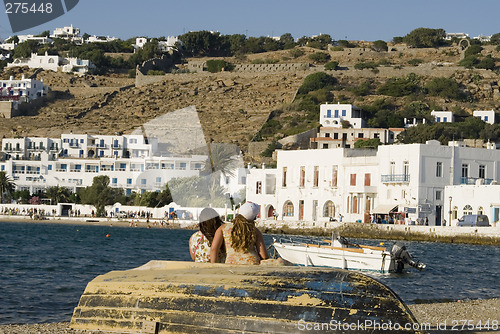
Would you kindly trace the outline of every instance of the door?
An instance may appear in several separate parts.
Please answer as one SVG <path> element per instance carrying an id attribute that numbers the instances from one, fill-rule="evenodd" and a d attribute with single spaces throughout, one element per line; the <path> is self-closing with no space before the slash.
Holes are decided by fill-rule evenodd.
<path id="1" fill-rule="evenodd" d="M 441 205 L 437 205 L 436 208 L 436 214 L 435 225 L 437 226 L 441 226 L 442 214 L 442 207 Z M 450 222 L 449 222 L 448 225 L 452 223 Z"/>
<path id="2" fill-rule="evenodd" d="M 304 214 L 304 200 L 299 200 L 299 220 L 303 220 Z"/>

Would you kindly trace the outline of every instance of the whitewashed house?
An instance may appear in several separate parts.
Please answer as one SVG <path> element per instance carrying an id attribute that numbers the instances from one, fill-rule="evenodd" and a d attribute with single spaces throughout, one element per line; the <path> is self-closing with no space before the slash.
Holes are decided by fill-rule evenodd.
<path id="1" fill-rule="evenodd" d="M 432 116 L 434 116 L 435 122 L 440 123 L 453 123 L 454 121 L 453 111 L 437 111 L 433 110 L 431 113 Z"/>
<path id="2" fill-rule="evenodd" d="M 82 60 L 73 57 L 65 58 L 55 55 L 49 55 L 46 51 L 45 55 L 39 55 L 36 53 L 32 53 L 30 58 L 17 58 L 11 63 L 7 64 L 7 68 L 13 67 L 26 66 L 30 68 L 41 68 L 45 70 L 51 70 L 56 72 L 60 70 L 64 72 L 68 72 L 85 73 L 93 71 L 96 67 L 90 60 Z"/>
<path id="3" fill-rule="evenodd" d="M 477 111 L 473 111 L 473 116 L 476 117 L 480 118 L 480 119 L 489 124 L 494 124 L 495 122 L 495 111 L 493 110 L 475 110 Z"/>
<path id="4" fill-rule="evenodd" d="M 350 127 L 358 129 L 361 128 L 366 127 L 366 123 L 362 116 L 362 110 L 356 107 L 351 104 L 342 104 L 324 104 L 320 105 L 320 124 L 325 127 L 332 127 L 343 128 L 343 121 L 351 126 Z"/>

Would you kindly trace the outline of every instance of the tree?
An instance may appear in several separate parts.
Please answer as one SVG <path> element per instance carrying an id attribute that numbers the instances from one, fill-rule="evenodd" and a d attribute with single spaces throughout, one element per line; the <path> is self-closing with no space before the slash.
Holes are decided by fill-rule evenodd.
<path id="1" fill-rule="evenodd" d="M 28 40 L 24 42 L 19 44 L 18 45 L 14 50 L 13 53 L 13 58 L 30 58 L 32 53 L 37 53 L 40 47 L 38 41 L 32 40 Z"/>
<path id="2" fill-rule="evenodd" d="M 326 63 L 330 59 L 330 55 L 326 53 L 322 52 L 316 52 L 316 53 L 309 55 L 309 58 L 316 63 Z"/>
<path id="3" fill-rule="evenodd" d="M 408 76 L 400 78 L 390 78 L 386 83 L 379 87 L 378 92 L 379 94 L 391 96 L 396 97 L 400 97 L 409 95 L 420 91 L 420 77 L 414 73 L 410 73 Z"/>
<path id="4" fill-rule="evenodd" d="M 0 203 L 4 203 L 4 195 L 11 197 L 11 196 L 15 189 L 15 184 L 13 180 L 3 171 L 0 171 Z"/>
<path id="5" fill-rule="evenodd" d="M 230 56 L 231 54 L 230 44 L 228 39 L 221 36 L 218 32 L 214 33 L 207 31 L 198 31 L 194 32 L 189 32 L 178 37 L 184 45 L 183 49 L 186 56 L 198 57 L 213 56 Z"/>
<path id="6" fill-rule="evenodd" d="M 107 175 L 103 175 L 94 177 L 92 186 L 86 188 L 81 191 L 81 199 L 83 204 L 89 204 L 93 205 L 96 209 L 96 216 L 102 217 L 106 215 L 105 206 L 113 204 L 115 198 L 121 194 L 123 190 L 109 187 L 110 180 Z"/>
<path id="7" fill-rule="evenodd" d="M 381 40 L 378 40 L 374 42 L 373 43 L 372 49 L 378 52 L 383 51 L 387 51 L 388 49 L 387 43 L 385 41 Z"/>
<path id="8" fill-rule="evenodd" d="M 405 36 L 403 40 L 406 44 L 412 47 L 421 48 L 429 48 L 441 46 L 443 44 L 446 34 L 444 30 L 442 29 L 417 28 Z"/>
<path id="9" fill-rule="evenodd" d="M 296 45 L 295 41 L 293 37 L 290 33 L 286 33 L 280 36 L 280 42 L 283 46 L 283 49 L 291 49 L 295 47 Z"/>
<path id="10" fill-rule="evenodd" d="M 323 72 L 318 72 L 309 75 L 305 78 L 303 83 L 298 90 L 298 94 L 306 94 L 309 92 L 323 88 L 333 88 L 333 86 L 337 84 L 337 79 L 330 75 Z"/>
<path id="11" fill-rule="evenodd" d="M 436 77 L 431 80 L 427 83 L 425 87 L 431 96 L 438 96 L 444 98 L 454 99 L 457 100 L 461 100 L 465 99 L 466 95 L 462 92 L 458 83 L 454 79 L 441 77 Z"/>
<path id="12" fill-rule="evenodd" d="M 62 202 L 66 202 L 68 201 L 70 196 L 70 192 L 68 188 L 57 186 L 53 186 L 55 187 L 51 187 L 46 190 L 46 196 L 51 200 L 51 204 L 56 204 Z"/>

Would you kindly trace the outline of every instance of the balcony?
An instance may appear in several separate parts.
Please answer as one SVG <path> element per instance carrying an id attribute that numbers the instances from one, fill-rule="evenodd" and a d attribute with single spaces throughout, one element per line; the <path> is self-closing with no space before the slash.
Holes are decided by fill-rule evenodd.
<path id="1" fill-rule="evenodd" d="M 382 183 L 409 183 L 410 181 L 410 175 L 408 174 L 391 174 L 387 175 L 381 175 L 381 179 Z"/>
<path id="2" fill-rule="evenodd" d="M 478 185 L 476 184 L 485 185 L 490 185 L 493 180 L 494 179 L 481 178 L 465 177 L 461 177 L 460 182 L 460 184 L 469 185 Z"/>

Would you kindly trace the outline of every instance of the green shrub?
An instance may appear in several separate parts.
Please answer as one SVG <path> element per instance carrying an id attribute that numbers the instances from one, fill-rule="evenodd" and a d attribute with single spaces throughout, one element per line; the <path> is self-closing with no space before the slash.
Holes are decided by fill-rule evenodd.
<path id="1" fill-rule="evenodd" d="M 333 46 L 335 47 L 331 47 L 330 50 L 333 51 L 344 51 L 344 48 L 341 46 Z"/>
<path id="2" fill-rule="evenodd" d="M 480 62 L 478 58 L 474 55 L 472 55 L 467 57 L 466 57 L 459 62 L 459 65 L 468 68 L 472 68 Z"/>
<path id="3" fill-rule="evenodd" d="M 427 90 L 429 95 L 458 100 L 462 100 L 465 98 L 465 94 L 461 90 L 458 83 L 453 79 L 441 77 L 436 77 L 438 78 L 434 78 L 427 83 L 425 87 Z"/>
<path id="4" fill-rule="evenodd" d="M 147 73 L 148 77 L 150 75 L 165 75 L 165 72 L 160 70 L 149 70 Z"/>
<path id="5" fill-rule="evenodd" d="M 261 154 L 262 157 L 272 157 L 273 152 L 280 146 L 278 142 L 275 140 L 271 142 L 267 147 Z"/>
<path id="6" fill-rule="evenodd" d="M 325 64 L 325 70 L 336 70 L 338 67 L 339 63 L 336 61 L 330 61 Z"/>
<path id="7" fill-rule="evenodd" d="M 337 81 L 335 78 L 330 75 L 323 72 L 319 72 L 308 75 L 304 80 L 304 82 L 298 90 L 298 94 L 306 94 L 311 91 L 317 90 L 323 88 L 333 88 L 334 85 L 336 85 Z"/>
<path id="8" fill-rule="evenodd" d="M 229 63 L 224 60 L 208 60 L 206 63 L 208 73 L 209 72 L 214 73 L 224 71 L 231 71 L 234 67 L 233 65 Z"/>
<path id="9" fill-rule="evenodd" d="M 396 97 L 400 97 L 409 95 L 414 93 L 418 93 L 421 89 L 420 84 L 420 77 L 413 73 L 410 73 L 407 77 L 401 78 L 390 78 L 386 83 L 379 87 L 378 92 L 379 94 L 391 96 Z"/>
<path id="10" fill-rule="evenodd" d="M 308 56 L 313 61 L 317 63 L 326 63 L 330 59 L 330 55 L 326 53 L 322 52 L 317 52 Z"/>
<path id="11" fill-rule="evenodd" d="M 303 56 L 305 53 L 302 49 L 296 48 L 291 50 L 287 53 L 293 58 L 297 58 Z"/>
<path id="12" fill-rule="evenodd" d="M 357 85 L 355 86 L 349 89 L 349 90 L 357 96 L 364 96 L 369 95 L 373 88 L 373 85 L 371 81 L 366 81 L 359 85 Z"/>
<path id="13" fill-rule="evenodd" d="M 479 62 L 476 66 L 476 68 L 492 70 L 496 69 L 495 68 L 495 59 L 490 56 L 492 55 L 488 55 Z"/>
<path id="14" fill-rule="evenodd" d="M 408 60 L 408 64 L 413 66 L 417 66 L 422 63 L 424 62 L 424 60 L 415 58 L 416 59 L 411 59 L 409 62 Z"/>
<path id="15" fill-rule="evenodd" d="M 483 49 L 480 45 L 472 45 L 466 49 L 464 55 L 466 57 L 473 55 L 475 55 L 480 54 Z"/>

